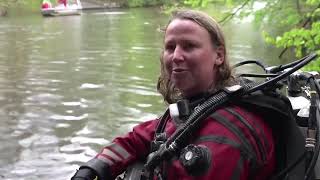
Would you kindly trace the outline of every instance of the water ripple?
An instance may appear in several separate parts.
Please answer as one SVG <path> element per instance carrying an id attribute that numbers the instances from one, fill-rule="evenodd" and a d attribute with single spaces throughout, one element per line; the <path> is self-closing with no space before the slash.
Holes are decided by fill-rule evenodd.
<path id="1" fill-rule="evenodd" d="M 51 114 L 50 119 L 59 120 L 73 121 L 78 120 L 82 120 L 87 118 L 88 116 L 88 114 L 86 113 L 80 116 L 74 116 L 58 115 L 52 115 Z"/>
<path id="2" fill-rule="evenodd" d="M 87 144 L 93 143 L 94 144 L 105 145 L 109 143 L 110 141 L 103 138 L 97 138 L 83 137 L 79 136 L 77 137 L 73 137 L 71 140 L 72 143 Z"/>
<path id="3" fill-rule="evenodd" d="M 98 89 L 106 87 L 103 85 L 105 84 L 97 84 L 87 83 L 83 83 L 85 84 L 80 84 L 82 85 L 78 88 L 81 89 Z"/>

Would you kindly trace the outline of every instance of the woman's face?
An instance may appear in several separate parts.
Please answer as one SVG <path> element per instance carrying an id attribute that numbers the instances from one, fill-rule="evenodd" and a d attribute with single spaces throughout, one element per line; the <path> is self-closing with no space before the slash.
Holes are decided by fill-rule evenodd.
<path id="1" fill-rule="evenodd" d="M 221 47 L 215 48 L 211 42 L 211 38 L 207 30 L 193 21 L 184 19 L 174 19 L 168 26 L 165 33 L 164 44 L 163 60 L 165 71 L 173 84 L 181 91 L 184 96 L 189 97 L 208 90 L 216 81 L 216 77 L 217 65 L 223 64 L 224 58 L 224 49 Z"/>

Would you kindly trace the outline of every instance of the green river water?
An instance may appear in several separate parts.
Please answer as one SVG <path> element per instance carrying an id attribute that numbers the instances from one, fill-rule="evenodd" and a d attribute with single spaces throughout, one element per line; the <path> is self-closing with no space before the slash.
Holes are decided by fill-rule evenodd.
<path id="1" fill-rule="evenodd" d="M 162 34 L 158 30 L 163 26 L 168 18 L 156 9 L 148 8 L 146 9 L 123 9 L 110 11 L 84 11 L 81 16 L 73 16 L 45 18 L 38 13 L 21 13 L 17 12 L 7 18 L 0 18 L 0 170 L 0 179 L 33 180 L 37 179 L 46 180 L 62 180 L 69 179 L 81 163 L 90 159 L 100 150 L 102 146 L 111 141 L 115 136 L 123 134 L 131 129 L 137 123 L 159 116 L 165 108 L 160 95 L 156 91 L 156 82 L 159 70 L 159 53 L 161 49 Z M 232 64 L 245 59 L 262 59 L 267 64 L 279 64 L 277 57 L 279 50 L 273 49 L 264 44 L 259 30 L 255 29 L 251 23 L 244 21 L 235 21 L 224 26 L 229 50 L 229 57 Z M 244 71 L 253 71 L 253 67 L 249 66 Z"/>

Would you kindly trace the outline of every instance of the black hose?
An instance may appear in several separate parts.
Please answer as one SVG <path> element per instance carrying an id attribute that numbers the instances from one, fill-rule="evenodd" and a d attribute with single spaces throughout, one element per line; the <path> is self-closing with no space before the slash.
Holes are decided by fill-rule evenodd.
<path id="1" fill-rule="evenodd" d="M 307 56 L 300 61 L 291 69 L 283 73 L 282 73 L 276 77 L 273 78 L 259 85 L 252 88 L 247 91 L 247 94 L 257 91 L 257 90 L 265 88 L 265 87 L 275 83 L 286 77 L 299 69 L 310 62 L 317 57 L 317 54 L 314 53 Z"/>
<path id="2" fill-rule="evenodd" d="M 212 108 L 212 107 L 216 107 L 225 102 L 226 99 L 228 99 L 228 95 L 226 92 L 222 91 L 221 92 L 216 94 L 213 96 L 212 96 L 207 100 L 200 106 L 197 108 L 195 108 L 194 113 L 192 113 L 184 125 L 176 131 L 175 132 L 168 140 L 167 143 L 168 145 L 175 141 L 179 143 L 182 141 L 179 138 L 185 139 L 183 138 L 182 138 L 181 134 L 185 134 L 191 130 L 191 125 L 192 127 L 194 126 L 194 122 L 199 122 L 197 121 L 205 112 L 203 111 L 205 111 Z"/>
<path id="3" fill-rule="evenodd" d="M 245 60 L 247 61 L 243 61 L 236 64 L 231 67 L 234 68 L 247 64 L 256 64 L 262 68 L 265 72 L 267 72 L 266 67 L 262 62 L 255 60 Z"/>
<path id="4" fill-rule="evenodd" d="M 276 67 L 273 67 L 270 71 L 269 69 L 269 73 L 277 73 L 283 71 L 285 69 L 290 68 L 297 65 L 298 64 L 303 61 L 311 55 L 307 55 L 309 56 L 302 57 L 302 58 L 290 63 L 284 65 L 280 65 Z"/>
<path id="5" fill-rule="evenodd" d="M 279 75 L 277 74 L 263 74 L 249 73 L 245 73 L 237 75 L 240 77 L 253 77 L 262 78 L 275 77 Z"/>

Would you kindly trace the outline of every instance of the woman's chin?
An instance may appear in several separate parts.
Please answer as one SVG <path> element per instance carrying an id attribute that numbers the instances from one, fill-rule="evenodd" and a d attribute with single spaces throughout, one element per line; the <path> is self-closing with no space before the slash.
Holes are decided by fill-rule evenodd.
<path id="1" fill-rule="evenodd" d="M 185 88 L 178 88 L 180 92 L 181 92 L 184 97 L 190 97 L 198 93 L 193 90 L 189 88 L 183 87 Z"/>

